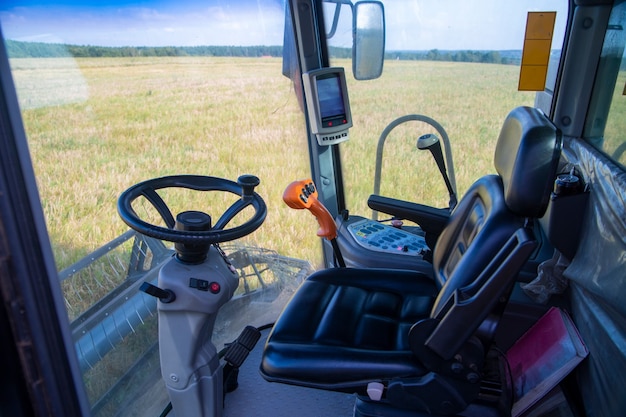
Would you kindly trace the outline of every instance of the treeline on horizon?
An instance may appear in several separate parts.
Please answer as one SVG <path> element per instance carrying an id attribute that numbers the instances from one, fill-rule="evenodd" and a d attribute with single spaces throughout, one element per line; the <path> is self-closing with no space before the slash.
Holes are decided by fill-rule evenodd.
<path id="1" fill-rule="evenodd" d="M 87 45 L 74 45 L 38 42 L 26 42 L 6 40 L 8 53 L 11 58 L 43 58 L 66 57 L 143 57 L 176 56 L 222 56 L 245 57 L 257 57 L 268 56 L 277 57 L 282 56 L 282 46 L 208 46 L 176 47 L 172 46 L 162 47 L 149 47 L 145 46 L 139 47 L 130 46 L 120 47 L 111 47 Z"/>
<path id="2" fill-rule="evenodd" d="M 32 42 L 26 42 L 7 40 L 6 44 L 10 58 L 48 58 L 71 57 L 143 57 L 206 56 L 229 57 L 282 57 L 282 46 L 193 46 L 143 47 L 128 46 L 124 47 L 110 47 L 87 45 L 71 45 L 54 43 Z M 427 51 L 389 51 L 385 53 L 385 59 L 400 60 L 421 60 L 511 64 L 518 65 L 521 60 L 521 51 L 482 51 L 472 50 L 446 51 L 434 49 Z M 352 53 L 350 48 L 329 47 L 329 51 L 332 58 L 350 58 Z"/>

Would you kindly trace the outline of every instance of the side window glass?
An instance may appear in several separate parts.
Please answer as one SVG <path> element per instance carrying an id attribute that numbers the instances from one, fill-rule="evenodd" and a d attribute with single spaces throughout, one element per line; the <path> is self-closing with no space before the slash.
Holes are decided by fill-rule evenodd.
<path id="1" fill-rule="evenodd" d="M 625 51 L 626 41 L 626 1 L 613 8 L 604 42 L 598 74 L 594 88 L 593 104 L 591 113 L 587 120 L 585 136 L 592 145 L 605 153 L 626 169 L 626 106 L 626 55 Z"/>

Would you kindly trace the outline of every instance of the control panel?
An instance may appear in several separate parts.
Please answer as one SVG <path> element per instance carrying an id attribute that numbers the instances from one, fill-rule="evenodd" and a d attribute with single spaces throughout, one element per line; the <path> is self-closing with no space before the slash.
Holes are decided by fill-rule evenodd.
<path id="1" fill-rule="evenodd" d="M 421 236 L 406 232 L 400 229 L 367 219 L 363 219 L 347 226 L 348 232 L 361 247 L 378 252 L 411 255 L 423 255 L 428 249 L 425 239 Z"/>

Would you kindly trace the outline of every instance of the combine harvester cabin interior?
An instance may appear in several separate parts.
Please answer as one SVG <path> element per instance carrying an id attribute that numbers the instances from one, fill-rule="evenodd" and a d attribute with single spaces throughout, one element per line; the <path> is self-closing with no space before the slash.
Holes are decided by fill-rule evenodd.
<path id="1" fill-rule="evenodd" d="M 622 0 L 534 0 L 525 2 L 312 0 L 103 2 L 5 0 L 0 6 L 0 373 L 0 416 L 137 416 L 218 417 L 255 416 L 335 416 L 339 417 L 480 416 L 620 416 L 626 413 L 626 103 L 626 3 Z"/>

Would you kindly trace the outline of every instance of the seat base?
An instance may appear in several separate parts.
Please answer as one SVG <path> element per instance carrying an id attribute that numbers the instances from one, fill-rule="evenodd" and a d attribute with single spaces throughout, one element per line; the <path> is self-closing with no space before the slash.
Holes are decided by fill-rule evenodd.
<path id="1" fill-rule="evenodd" d="M 354 417 L 438 417 L 454 415 L 460 417 L 509 417 L 512 404 L 512 385 L 506 361 L 498 349 L 492 349 L 487 356 L 485 367 L 482 371 L 483 378 L 480 384 L 480 393 L 467 407 L 457 413 L 439 414 L 431 410 L 417 409 L 411 406 L 411 399 L 407 397 L 406 402 L 400 398 L 396 399 L 396 403 L 392 405 L 387 398 L 380 401 L 372 401 L 368 396 L 357 396 L 354 411 Z"/>
<path id="2" fill-rule="evenodd" d="M 368 382 L 404 377 L 424 375 L 427 371 L 415 359 L 408 341 L 410 327 L 416 322 L 428 316 L 437 292 L 434 282 L 429 278 L 415 271 L 344 268 L 340 270 L 323 270 L 310 275 L 298 289 L 274 326 L 266 345 L 260 371 L 266 380 L 338 391 L 365 393 Z"/>
<path id="3" fill-rule="evenodd" d="M 383 416 L 388 417 L 436 417 L 438 416 L 424 412 L 395 408 L 384 402 L 375 402 L 359 397 L 356 400 L 354 411 L 354 417 L 379 417 Z M 455 415 L 459 417 L 505 417 L 508 415 L 494 406 L 485 404 L 473 403 L 460 413 Z"/>

